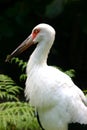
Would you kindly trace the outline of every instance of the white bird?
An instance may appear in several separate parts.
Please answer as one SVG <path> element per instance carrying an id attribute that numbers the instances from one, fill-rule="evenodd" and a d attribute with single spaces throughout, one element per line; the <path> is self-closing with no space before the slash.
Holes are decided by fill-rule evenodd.
<path id="1" fill-rule="evenodd" d="M 70 123 L 74 123 L 87 124 L 87 99 L 83 93 L 73 82 L 70 77 L 56 68 L 51 66 L 49 66 L 47 65 L 47 61 L 48 55 L 53 44 L 55 37 L 55 32 L 54 28 L 47 24 L 42 23 L 42 24 L 37 25 L 32 31 L 31 35 L 7 58 L 7 61 L 11 59 L 13 56 L 17 55 L 27 49 L 30 45 L 38 43 L 36 48 L 30 57 L 27 66 L 27 78 L 26 83 L 25 94 L 28 100 L 30 100 L 30 104 L 36 108 L 36 111 L 38 111 L 39 119 L 43 128 L 46 130 L 68 130 L 68 124 Z"/>

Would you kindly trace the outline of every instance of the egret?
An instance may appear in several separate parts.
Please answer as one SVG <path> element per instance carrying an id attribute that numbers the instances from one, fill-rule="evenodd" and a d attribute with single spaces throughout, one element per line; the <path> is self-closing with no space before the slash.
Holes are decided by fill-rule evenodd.
<path id="1" fill-rule="evenodd" d="M 32 31 L 30 35 L 22 44 L 18 46 L 16 50 L 12 52 L 10 56 L 7 58 L 7 62 L 8 61 L 13 57 L 21 53 L 28 48 L 33 44 L 37 44 L 37 46 L 32 54 L 29 59 L 26 72 L 27 72 L 27 78 L 26 82 L 25 95 L 28 100 L 29 100 L 31 105 L 35 107 L 35 108 L 38 113 L 39 119 L 43 128 L 46 130 L 68 130 L 68 124 L 70 123 L 74 123 L 87 124 L 87 99 L 83 92 L 75 85 L 69 76 L 62 72 L 58 69 L 54 67 L 47 65 L 47 61 L 48 55 L 55 39 L 55 31 L 53 27 L 47 24 L 43 23 L 37 25 Z"/>

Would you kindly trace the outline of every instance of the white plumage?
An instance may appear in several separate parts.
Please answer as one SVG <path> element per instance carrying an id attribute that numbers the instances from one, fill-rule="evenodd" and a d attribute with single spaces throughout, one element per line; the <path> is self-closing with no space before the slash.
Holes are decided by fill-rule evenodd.
<path id="1" fill-rule="evenodd" d="M 38 24 L 33 30 L 29 38 L 31 37 L 31 38 L 30 42 L 29 39 L 26 43 L 31 44 L 31 40 L 33 44 L 34 44 L 38 43 L 36 48 L 30 57 L 28 62 L 27 69 L 27 76 L 25 92 L 26 98 L 30 100 L 30 104 L 35 107 L 38 112 L 39 117 L 41 124 L 45 130 L 68 130 L 68 124 L 70 123 L 74 123 L 76 122 L 82 124 L 87 124 L 87 100 L 85 96 L 81 90 L 74 84 L 69 76 L 59 70 L 54 67 L 48 66 L 47 64 L 47 60 L 48 54 L 53 43 L 55 38 L 55 31 L 50 25 L 46 24 Z M 11 57 L 14 56 L 15 50 L 11 55 Z M 24 43 L 21 44 L 24 45 Z M 20 47 L 21 46 L 17 47 L 20 48 Z"/>

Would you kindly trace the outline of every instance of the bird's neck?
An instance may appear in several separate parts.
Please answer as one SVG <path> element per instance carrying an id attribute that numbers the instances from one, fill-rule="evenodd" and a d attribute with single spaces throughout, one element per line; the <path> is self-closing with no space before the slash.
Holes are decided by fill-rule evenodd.
<path id="1" fill-rule="evenodd" d="M 36 48 L 30 57 L 28 64 L 28 67 L 26 68 L 30 68 L 30 69 L 34 67 L 35 66 L 39 66 L 46 65 L 47 64 L 47 60 L 50 49 L 52 45 L 51 43 L 45 43 L 42 42 L 38 43 L 38 44 Z"/>

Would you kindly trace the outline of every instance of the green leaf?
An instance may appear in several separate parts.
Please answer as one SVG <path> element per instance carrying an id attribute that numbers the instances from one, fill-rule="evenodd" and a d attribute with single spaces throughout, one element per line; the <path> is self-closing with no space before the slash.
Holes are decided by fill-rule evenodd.
<path id="1" fill-rule="evenodd" d="M 11 127 L 9 126 L 14 126 L 16 130 L 17 129 L 19 130 L 23 129 L 25 130 L 25 128 L 28 129 L 28 128 L 32 130 L 40 130 L 40 128 L 37 122 L 37 120 L 35 116 L 34 115 L 34 108 L 30 107 L 31 106 L 27 103 L 19 102 L 7 102 L 5 103 L 1 103 L 0 106 L 0 130 L 1 128 L 5 129 Z"/>
<path id="2" fill-rule="evenodd" d="M 18 98 L 16 97 L 18 93 L 19 95 L 21 89 L 22 91 L 23 89 L 21 87 L 17 86 L 15 82 L 9 77 L 6 75 L 0 74 L 0 98 L 2 99 L 6 98 L 4 99 L 10 100 L 14 100 L 18 101 Z"/>
<path id="3" fill-rule="evenodd" d="M 75 77 L 75 70 L 73 69 L 71 69 L 64 72 L 72 78 L 73 77 Z"/>
<path id="4" fill-rule="evenodd" d="M 20 81 L 25 81 L 27 77 L 27 75 L 25 74 L 21 74 L 20 77 Z"/>

